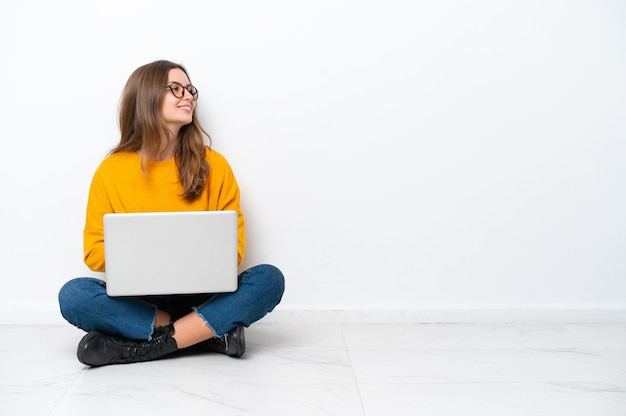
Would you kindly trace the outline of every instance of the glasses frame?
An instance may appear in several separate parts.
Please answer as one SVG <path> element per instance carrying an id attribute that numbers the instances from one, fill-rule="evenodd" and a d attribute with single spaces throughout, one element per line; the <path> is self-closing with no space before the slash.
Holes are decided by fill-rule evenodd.
<path id="1" fill-rule="evenodd" d="M 168 84 L 165 88 L 169 89 L 172 94 L 173 95 L 177 98 L 183 98 L 185 93 L 184 92 L 185 89 L 192 97 L 194 101 L 197 101 L 198 97 L 198 91 L 196 87 L 191 84 L 184 86 L 181 84 L 175 81 L 173 81 Z M 182 88 L 181 89 L 181 91 L 183 91 L 182 95 L 177 95 L 174 91 L 174 86 Z"/>

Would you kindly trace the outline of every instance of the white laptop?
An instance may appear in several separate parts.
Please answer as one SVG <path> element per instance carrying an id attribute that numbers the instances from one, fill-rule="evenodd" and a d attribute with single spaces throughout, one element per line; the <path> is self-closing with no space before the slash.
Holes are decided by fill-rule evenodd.
<path id="1" fill-rule="evenodd" d="M 234 292 L 238 287 L 238 220 L 236 211 L 190 211 L 192 212 L 138 213 L 123 213 L 105 214 L 104 219 L 104 238 L 107 288 L 107 294 L 111 296 L 138 296 Z"/>

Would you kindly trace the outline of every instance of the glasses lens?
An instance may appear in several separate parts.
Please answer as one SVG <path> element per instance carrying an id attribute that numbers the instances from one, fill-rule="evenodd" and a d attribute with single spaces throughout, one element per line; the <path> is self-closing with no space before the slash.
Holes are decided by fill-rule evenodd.
<path id="1" fill-rule="evenodd" d="M 169 85 L 168 86 L 168 87 L 174 96 L 178 98 L 181 98 L 183 95 L 184 94 L 183 89 L 181 85 L 175 82 L 174 82 Z"/>
<path id="2" fill-rule="evenodd" d="M 198 92 L 196 88 L 192 85 L 188 85 L 186 88 L 188 92 L 192 95 L 193 99 L 196 100 L 198 95 Z"/>

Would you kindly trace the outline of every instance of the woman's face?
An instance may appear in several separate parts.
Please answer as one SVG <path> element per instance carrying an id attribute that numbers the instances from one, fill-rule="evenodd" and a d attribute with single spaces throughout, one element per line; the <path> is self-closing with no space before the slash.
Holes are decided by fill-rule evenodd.
<path id="1" fill-rule="evenodd" d="M 168 81 L 167 85 L 174 88 L 178 87 L 175 91 L 177 95 L 182 95 L 180 98 L 176 97 L 169 88 L 164 88 L 165 94 L 161 109 L 163 119 L 174 135 L 177 135 L 180 128 L 192 122 L 193 113 L 196 103 L 193 97 L 186 88 L 180 88 L 180 86 L 187 87 L 191 84 L 185 72 L 177 68 L 169 70 L 168 77 Z M 171 83 L 177 83 L 178 85 Z"/>

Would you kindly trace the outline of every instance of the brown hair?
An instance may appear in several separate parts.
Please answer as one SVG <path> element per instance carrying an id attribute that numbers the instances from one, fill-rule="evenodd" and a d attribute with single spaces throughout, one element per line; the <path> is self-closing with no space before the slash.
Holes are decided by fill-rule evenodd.
<path id="1" fill-rule="evenodd" d="M 166 89 L 170 69 L 180 69 L 188 76 L 186 69 L 181 65 L 163 60 L 159 60 L 137 68 L 130 76 L 123 91 L 120 104 L 119 117 L 119 124 L 121 135 L 120 143 L 111 150 L 110 154 L 122 152 L 136 152 L 141 150 L 145 157 L 142 161 L 142 169 L 147 176 L 147 160 L 155 160 L 160 150 L 162 136 L 170 133 L 161 115 L 161 106 Z M 209 166 L 206 160 L 206 149 L 203 138 L 205 136 L 211 141 L 209 134 L 203 129 L 196 117 L 196 111 L 194 107 L 191 123 L 182 127 L 179 131 L 175 152 L 175 156 L 180 183 L 183 189 L 182 197 L 190 202 L 197 199 L 201 194 L 208 180 Z"/>

